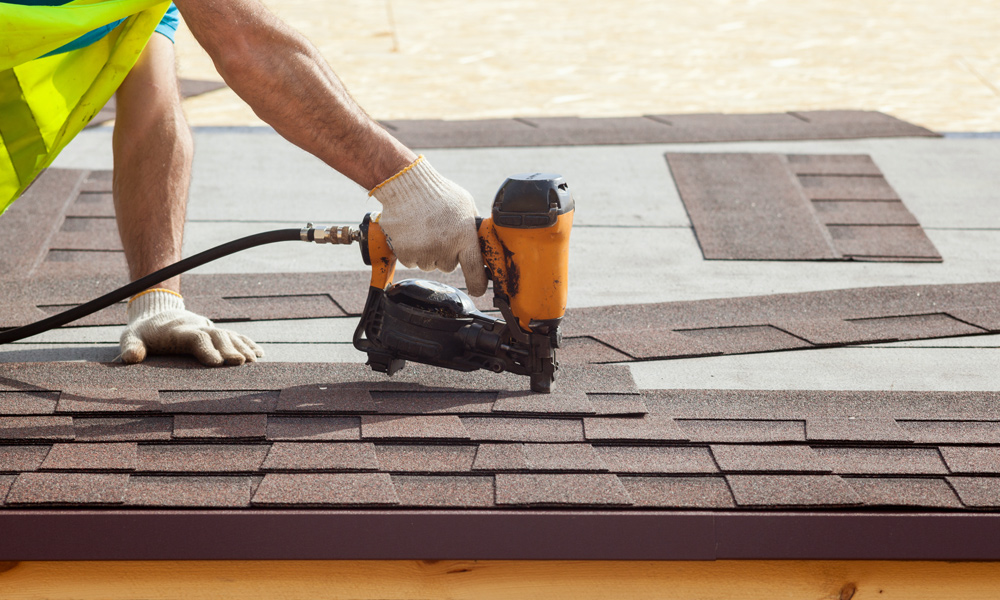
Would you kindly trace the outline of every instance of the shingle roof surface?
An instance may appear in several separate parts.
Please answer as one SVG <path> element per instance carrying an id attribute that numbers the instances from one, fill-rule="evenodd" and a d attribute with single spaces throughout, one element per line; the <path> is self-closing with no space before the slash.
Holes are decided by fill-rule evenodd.
<path id="1" fill-rule="evenodd" d="M 205 369 L 188 359 L 155 357 L 140 365 L 89 363 L 0 363 L 0 504 L 6 512 L 38 509 L 45 515 L 78 509 L 144 511 L 160 509 L 259 511 L 320 508 L 335 512 L 370 510 L 453 515 L 490 511 L 513 515 L 536 509 L 547 517 L 576 509 L 596 513 L 688 510 L 747 513 L 780 510 L 839 514 L 890 509 L 906 512 L 985 513 L 1000 505 L 1000 404 L 997 392 L 959 392 L 639 389 L 627 364 L 632 361 L 767 352 L 1000 332 L 1000 282 L 860 288 L 765 296 L 574 308 L 567 312 L 556 393 L 531 394 L 523 377 L 483 372 L 462 373 L 413 364 L 389 379 L 355 363 L 258 363 L 237 368 Z M 20 241 L 0 257 L 4 302 L 0 327 L 20 326 L 91 298 L 125 282 L 106 172 L 51 170 L 0 221 L 0 236 Z M 599 143 L 813 138 L 864 135 L 927 135 L 920 129 L 873 112 L 727 116 L 692 115 L 633 119 L 505 121 L 469 123 L 390 123 L 404 140 L 422 140 L 422 146 Z M 913 251 L 919 225 L 867 155 L 783 155 L 725 156 L 722 165 L 747 160 L 747 179 L 772 184 L 758 161 L 776 164 L 789 186 L 776 191 L 821 240 L 819 258 L 932 258 Z M 187 305 L 220 321 L 356 317 L 364 306 L 369 272 L 184 275 Z M 74 325 L 121 325 L 126 317 L 121 303 Z M 436 277 L 461 287 L 460 273 Z M 710 188 L 717 183 L 703 177 L 688 183 Z M 29 223 L 48 235 L 25 234 Z"/>

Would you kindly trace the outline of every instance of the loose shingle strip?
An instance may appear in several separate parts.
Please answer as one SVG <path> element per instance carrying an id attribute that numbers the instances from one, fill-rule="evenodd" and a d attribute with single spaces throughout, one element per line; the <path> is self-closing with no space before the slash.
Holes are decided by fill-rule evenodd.
<path id="1" fill-rule="evenodd" d="M 0 392 L 0 415 L 8 414 L 15 415 L 49 415 L 54 413 L 59 397 L 58 392 L 44 391 L 14 391 L 10 392 Z"/>
<path id="2" fill-rule="evenodd" d="M 941 257 L 914 217 L 868 156 L 827 156 L 721 153 L 666 154 L 666 159 L 706 259 L 767 260 L 819 260 L 940 261 Z"/>
<path id="3" fill-rule="evenodd" d="M 753 114 L 688 114 L 622 118 L 585 118 L 563 117 L 446 121 L 424 120 L 390 120 L 382 123 L 399 139 L 409 146 L 422 148 L 492 147 L 616 144 L 715 142 L 765 140 L 839 139 L 908 136 L 938 136 L 926 129 L 909 124 L 882 113 L 866 111 L 802 111 L 794 113 Z"/>

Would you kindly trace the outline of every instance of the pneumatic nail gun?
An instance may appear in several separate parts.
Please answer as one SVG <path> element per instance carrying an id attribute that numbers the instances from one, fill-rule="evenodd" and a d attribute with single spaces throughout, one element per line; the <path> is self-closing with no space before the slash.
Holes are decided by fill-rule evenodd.
<path id="1" fill-rule="evenodd" d="M 486 370 L 528 375 L 532 391 L 550 393 L 558 370 L 556 351 L 560 344 L 560 324 L 565 312 L 567 292 L 568 248 L 575 204 L 566 182 L 558 175 L 536 173 L 511 176 L 503 183 L 495 198 L 490 216 L 477 221 L 478 234 L 485 266 L 493 285 L 493 303 L 503 318 L 497 318 L 477 310 L 471 298 L 459 289 L 432 280 L 410 279 L 392 283 L 397 260 L 375 215 L 369 213 L 359 228 L 303 229 L 303 235 L 317 236 L 309 241 L 336 243 L 359 242 L 365 264 L 372 266 L 371 284 L 365 307 L 352 341 L 357 349 L 366 352 L 371 369 L 392 375 L 404 366 L 406 360 L 462 371 Z"/>

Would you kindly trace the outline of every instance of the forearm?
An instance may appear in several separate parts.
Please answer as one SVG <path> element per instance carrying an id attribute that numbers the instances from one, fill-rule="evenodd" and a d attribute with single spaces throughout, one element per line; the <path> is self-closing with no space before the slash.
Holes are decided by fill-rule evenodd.
<path id="1" fill-rule="evenodd" d="M 366 189 L 370 189 L 397 172 L 415 159 L 415 155 L 370 118 L 351 97 L 339 79 L 313 45 L 254 0 L 177 0 L 177 5 L 192 33 L 209 54 L 226 82 L 259 116 L 285 138 L 316 156 Z"/>

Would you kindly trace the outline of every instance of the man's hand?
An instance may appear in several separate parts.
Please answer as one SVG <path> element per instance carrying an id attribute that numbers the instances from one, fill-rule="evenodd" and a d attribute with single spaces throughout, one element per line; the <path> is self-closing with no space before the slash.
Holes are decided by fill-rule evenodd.
<path id="1" fill-rule="evenodd" d="M 133 298 L 128 307 L 128 325 L 120 339 L 121 356 L 124 363 L 137 363 L 143 361 L 148 354 L 192 354 L 205 366 L 240 365 L 263 356 L 263 351 L 250 339 L 233 331 L 217 328 L 211 320 L 186 310 L 181 296 L 168 290 L 157 289 L 145 292 Z"/>
<path id="2" fill-rule="evenodd" d="M 385 232 L 395 255 L 404 266 L 429 270 L 438 269 L 450 273 L 461 263 L 468 293 L 473 296 L 481 296 L 486 292 L 487 281 L 475 223 L 478 214 L 471 195 L 463 188 L 442 176 L 421 156 L 407 168 L 373 189 L 371 193 L 384 207 L 378 223 Z"/>

